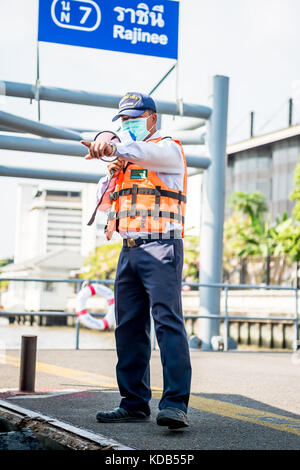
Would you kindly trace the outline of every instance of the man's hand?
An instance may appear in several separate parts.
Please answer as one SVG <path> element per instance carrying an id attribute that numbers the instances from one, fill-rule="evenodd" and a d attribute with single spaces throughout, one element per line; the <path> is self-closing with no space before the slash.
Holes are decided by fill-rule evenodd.
<path id="1" fill-rule="evenodd" d="M 111 174 L 113 170 L 114 173 L 114 176 L 118 175 L 119 173 L 122 169 L 124 165 L 124 161 L 118 158 L 117 160 L 107 165 L 107 168 L 110 174 Z"/>
<path id="2" fill-rule="evenodd" d="M 108 143 L 106 142 L 97 141 L 91 142 L 83 140 L 79 142 L 86 146 L 89 150 L 89 154 L 85 155 L 85 159 L 91 159 L 96 158 L 98 159 L 104 156 L 110 156 L 112 155 L 114 151 L 114 147 Z"/>

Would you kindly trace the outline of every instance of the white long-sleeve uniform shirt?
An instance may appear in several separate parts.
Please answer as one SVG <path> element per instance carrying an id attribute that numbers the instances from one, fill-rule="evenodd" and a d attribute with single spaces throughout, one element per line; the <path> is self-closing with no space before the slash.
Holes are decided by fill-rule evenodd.
<path id="1" fill-rule="evenodd" d="M 170 139 L 164 139 L 157 143 L 141 141 L 135 141 L 123 143 L 116 143 L 117 150 L 115 155 L 124 160 L 135 163 L 144 168 L 156 172 L 158 176 L 168 187 L 181 191 L 183 190 L 184 175 L 185 167 L 180 147 L 177 143 Z M 100 199 L 107 185 L 108 179 L 108 175 L 99 181 L 97 193 L 97 199 Z M 120 232 L 121 238 L 134 238 L 146 236 L 147 234 L 143 232 Z M 171 222 L 167 222 L 166 227 L 166 231 L 175 230 L 182 230 L 181 224 Z M 156 139 L 162 136 L 157 130 L 148 140 Z"/>

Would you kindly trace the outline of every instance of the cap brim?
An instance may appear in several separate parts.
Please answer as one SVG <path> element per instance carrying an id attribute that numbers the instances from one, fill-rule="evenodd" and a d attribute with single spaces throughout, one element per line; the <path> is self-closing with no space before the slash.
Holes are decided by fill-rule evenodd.
<path id="1" fill-rule="evenodd" d="M 147 110 L 126 109 L 121 111 L 112 119 L 112 123 L 122 116 L 138 117 L 139 116 L 145 112 Z"/>

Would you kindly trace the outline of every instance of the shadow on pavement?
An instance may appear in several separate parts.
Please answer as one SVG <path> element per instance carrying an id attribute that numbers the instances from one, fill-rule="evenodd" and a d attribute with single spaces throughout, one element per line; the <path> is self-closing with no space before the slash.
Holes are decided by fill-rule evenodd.
<path id="1" fill-rule="evenodd" d="M 190 427 L 180 431 L 173 432 L 156 425 L 156 417 L 159 399 L 154 397 L 151 401 L 152 421 L 145 423 L 98 423 L 95 418 L 97 411 L 102 410 L 111 410 L 119 405 L 120 395 L 114 390 L 90 390 L 68 393 L 53 396 L 8 398 L 6 401 L 60 420 L 78 427 L 98 433 L 117 441 L 132 448 L 143 450 L 183 450 L 250 449 L 254 450 L 265 449 L 291 450 L 300 449 L 300 421 L 294 422 L 299 416 L 246 397 L 241 395 L 211 394 L 193 394 L 191 398 L 191 407 L 188 413 Z M 260 416 L 261 422 L 253 422 L 253 416 Z M 275 425 L 284 428 L 280 429 L 274 429 Z M 268 412 L 277 416 L 268 416 Z"/>

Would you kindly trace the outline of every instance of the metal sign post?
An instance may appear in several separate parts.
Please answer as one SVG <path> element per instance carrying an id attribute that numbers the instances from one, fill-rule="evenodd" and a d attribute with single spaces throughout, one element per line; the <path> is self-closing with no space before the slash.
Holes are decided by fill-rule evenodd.
<path id="1" fill-rule="evenodd" d="M 35 100 L 37 101 L 38 105 L 38 120 L 39 122 L 41 118 L 40 101 L 39 97 L 40 81 L 40 70 L 39 51 L 39 41 L 37 41 L 37 60 L 36 75 L 35 94 Z"/>
<path id="2" fill-rule="evenodd" d="M 213 79 L 213 103 L 212 107 L 213 111 L 208 122 L 208 142 L 211 159 L 211 164 L 203 176 L 203 197 L 200 246 L 200 284 L 211 284 L 221 283 L 222 279 L 223 232 L 224 216 L 225 190 L 226 148 L 228 101 L 229 81 L 228 77 L 216 76 Z M 220 315 L 220 288 L 200 287 L 200 315 Z M 212 349 L 211 342 L 212 336 L 219 336 L 220 326 L 220 319 L 209 318 L 198 320 L 197 331 L 202 340 L 202 349 L 207 350 Z"/>

